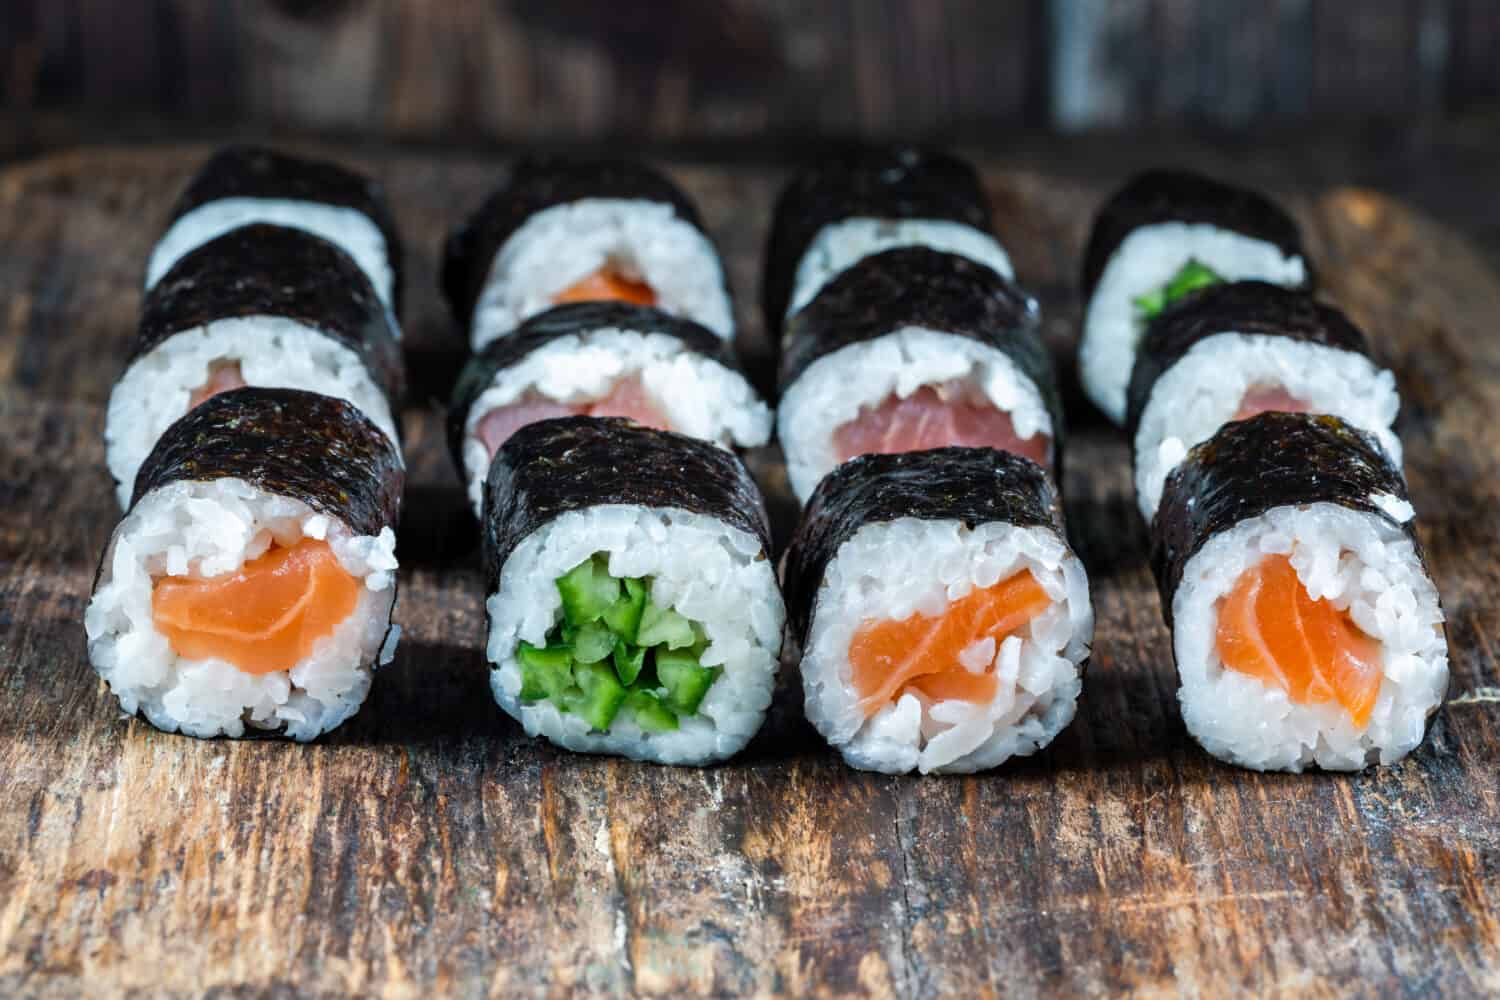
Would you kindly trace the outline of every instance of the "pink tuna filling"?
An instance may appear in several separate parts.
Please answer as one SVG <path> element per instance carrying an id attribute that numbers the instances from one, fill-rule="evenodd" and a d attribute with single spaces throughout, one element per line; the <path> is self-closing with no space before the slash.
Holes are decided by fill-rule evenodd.
<path id="1" fill-rule="evenodd" d="M 243 378 L 239 362 L 213 362 L 210 367 L 210 374 L 208 380 L 191 394 L 189 402 L 189 410 L 196 407 L 217 394 L 247 386 Z"/>
<path id="2" fill-rule="evenodd" d="M 835 430 L 833 441 L 840 463 L 863 454 L 909 452 L 949 446 L 988 447 L 1026 457 L 1044 466 L 1049 465 L 1050 439 L 1042 432 L 1023 439 L 1016 433 L 1010 414 L 977 395 L 960 381 L 922 387 L 905 399 L 892 395 L 876 408 L 864 408 L 858 417 Z"/>
<path id="3" fill-rule="evenodd" d="M 484 444 L 491 459 L 511 435 L 524 426 L 544 420 L 572 416 L 625 417 L 645 426 L 665 430 L 672 430 L 668 420 L 655 405 L 636 376 L 620 379 L 606 396 L 590 402 L 567 404 L 547 399 L 534 392 L 528 392 L 519 401 L 489 411 L 477 423 L 475 433 Z"/>
<path id="4" fill-rule="evenodd" d="M 1274 385 L 1253 385 L 1246 393 L 1233 420 L 1243 420 L 1265 412 L 1307 413 L 1313 408 L 1307 403 L 1293 396 L 1280 386 Z"/>

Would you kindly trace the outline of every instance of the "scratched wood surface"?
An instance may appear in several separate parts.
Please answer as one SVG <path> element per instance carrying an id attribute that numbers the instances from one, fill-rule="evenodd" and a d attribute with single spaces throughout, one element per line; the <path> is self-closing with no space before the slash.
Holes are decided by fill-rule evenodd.
<path id="1" fill-rule="evenodd" d="M 1253 775 L 1214 763 L 1187 739 L 1128 482 L 1126 445 L 1075 401 L 1068 490 L 1072 534 L 1093 579 L 1098 643 L 1077 719 L 1047 752 L 980 777 L 890 778 L 847 771 L 804 723 L 795 694 L 783 691 L 762 734 L 739 761 L 702 771 L 567 755 L 527 739 L 488 698 L 474 532 L 440 442 L 436 405 L 422 398 L 407 413 L 412 476 L 401 540 L 403 645 L 358 718 L 317 746 L 193 741 L 125 720 L 85 662 L 80 621 L 97 557 L 117 516 L 101 460 L 102 411 L 135 317 L 142 264 L 173 196 L 202 149 L 102 149 L 66 154 L 0 171 L 0 993 L 479 994 L 1115 995 L 1119 991 L 1460 996 L 1500 992 L 1500 672 L 1495 655 L 1500 545 L 1500 277 L 1460 237 L 1382 194 L 1322 183 L 1280 190 L 1307 227 L 1330 292 L 1366 327 L 1402 380 L 1413 496 L 1450 621 L 1454 686 L 1426 744 L 1398 767 L 1357 775 Z M 1071 282 L 1090 214 L 1124 166 L 1061 152 L 989 165 L 998 231 L 1047 310 L 1049 338 L 1065 351 L 1078 318 Z M 386 180 L 409 244 L 409 358 L 423 393 L 442 391 L 459 351 L 433 287 L 439 235 L 483 190 L 495 164 L 475 158 L 405 154 L 355 160 Z M 769 353 L 748 303 L 779 169 L 680 162 L 671 169 L 700 201 L 740 291 L 745 351 L 763 374 Z M 756 468 L 775 489 L 776 465 L 760 455 Z"/>

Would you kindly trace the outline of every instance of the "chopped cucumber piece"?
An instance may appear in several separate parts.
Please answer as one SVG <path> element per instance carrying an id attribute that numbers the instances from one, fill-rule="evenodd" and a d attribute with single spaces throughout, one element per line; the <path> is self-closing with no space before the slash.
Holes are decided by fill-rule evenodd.
<path id="1" fill-rule="evenodd" d="M 665 703 L 680 715 L 690 715 L 696 712 L 705 694 L 716 678 L 717 673 L 715 669 L 700 666 L 696 658 L 690 654 L 669 652 L 658 650 L 654 658 L 658 677 L 662 686 L 667 690 Z"/>
<path id="2" fill-rule="evenodd" d="M 662 703 L 660 699 L 654 692 L 641 690 L 632 690 L 627 697 L 626 705 L 632 713 L 637 723 L 643 731 L 650 733 L 671 731 L 679 728 L 679 718 Z"/>
<path id="3" fill-rule="evenodd" d="M 598 622 L 591 622 L 580 627 L 573 641 L 572 654 L 575 661 L 582 664 L 598 663 L 611 655 L 616 645 L 616 638 L 609 628 Z"/>
<path id="4" fill-rule="evenodd" d="M 606 610 L 603 617 L 606 624 L 627 643 L 635 643 L 646 603 L 646 588 L 643 581 L 633 578 L 625 578 L 623 582 L 625 593 Z"/>
<path id="5" fill-rule="evenodd" d="M 613 670 L 609 666 L 597 663 L 577 666 L 573 672 L 581 691 L 566 706 L 568 710 L 580 716 L 595 730 L 607 731 L 626 698 L 627 692 L 617 679 Z"/>
<path id="6" fill-rule="evenodd" d="M 570 650 L 564 647 L 539 648 L 523 642 L 519 644 L 518 657 L 522 678 L 521 700 L 530 702 L 546 698 L 556 699 L 564 696 L 573 685 L 572 658 Z"/>
<path id="7" fill-rule="evenodd" d="M 671 651 L 691 647 L 697 639 L 692 622 L 672 609 L 660 607 L 648 600 L 644 608 L 636 641 L 639 646 L 664 646 Z"/>
<path id="8" fill-rule="evenodd" d="M 555 582 L 561 596 L 566 622 L 575 628 L 587 623 L 599 620 L 620 596 L 620 582 L 608 574 L 606 561 L 596 556 L 581 563 Z"/>
<path id="9" fill-rule="evenodd" d="M 622 684 L 631 685 L 640 677 L 647 651 L 641 647 L 632 647 L 622 640 L 618 640 L 613 651 L 613 664 L 617 675 Z"/>
<path id="10" fill-rule="evenodd" d="M 1135 306 L 1148 321 L 1156 318 L 1167 308 L 1194 291 L 1223 281 L 1222 276 L 1195 259 L 1190 258 L 1174 276 L 1163 286 L 1133 300 Z"/>

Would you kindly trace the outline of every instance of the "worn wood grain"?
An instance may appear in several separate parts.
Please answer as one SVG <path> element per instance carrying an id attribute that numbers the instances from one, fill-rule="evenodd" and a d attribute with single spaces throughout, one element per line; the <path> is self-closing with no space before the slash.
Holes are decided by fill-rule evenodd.
<path id="1" fill-rule="evenodd" d="M 201 148 L 104 149 L 64 154 L 0 173 L 0 703 L 0 994 L 160 993 L 465 995 L 565 993 L 1038 996 L 1248 992 L 1297 995 L 1470 996 L 1500 991 L 1500 475 L 1499 278 L 1486 259 L 1446 228 L 1377 191 L 1310 178 L 1297 158 L 1246 163 L 1224 153 L 1206 165 L 1277 188 L 1306 224 L 1332 293 L 1401 372 L 1412 491 L 1450 621 L 1454 694 L 1422 748 L 1397 767 L 1360 775 L 1255 775 L 1216 764 L 1186 738 L 1129 479 L 1125 443 L 1075 403 L 1067 487 L 1071 528 L 1094 583 L 1099 636 L 1078 719 L 1047 752 L 985 776 L 946 779 L 892 778 L 848 771 L 815 738 L 789 688 L 743 759 L 700 772 L 572 756 L 528 740 L 489 700 L 481 654 L 482 617 L 475 543 L 433 406 L 421 400 L 407 412 L 411 480 L 401 541 L 403 645 L 357 719 L 317 746 L 189 741 L 123 718 L 85 664 L 80 620 L 95 562 L 115 518 L 100 440 L 104 400 L 127 350 L 147 248 Z M 1130 158 L 1031 146 L 986 167 L 1000 236 L 1013 248 L 1020 278 L 1041 293 L 1052 344 L 1065 351 L 1078 321 L 1072 281 L 1090 214 Z M 462 348 L 436 297 L 433 269 L 439 235 L 483 191 L 496 163 L 476 156 L 344 156 L 385 180 L 409 243 L 408 347 L 417 385 L 440 390 Z M 748 304 L 779 167 L 672 163 L 726 252 L 751 355 L 765 372 L 768 348 Z M 780 470 L 762 455 L 756 470 L 775 489 Z"/>

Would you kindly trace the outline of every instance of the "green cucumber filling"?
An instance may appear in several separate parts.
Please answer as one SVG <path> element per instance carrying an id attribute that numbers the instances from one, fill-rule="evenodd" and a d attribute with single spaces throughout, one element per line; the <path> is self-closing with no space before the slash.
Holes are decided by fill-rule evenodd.
<path id="1" fill-rule="evenodd" d="M 608 572 L 608 557 L 598 553 L 554 581 L 562 600 L 562 615 L 540 647 L 521 641 L 517 656 L 522 678 L 521 701 L 549 700 L 561 710 L 582 717 L 594 730 L 607 731 L 624 711 L 646 732 L 657 733 L 678 729 L 681 719 L 692 717 L 721 670 L 699 663 L 708 641 L 701 625 L 651 600 L 651 578 L 616 578 Z"/>
<path id="2" fill-rule="evenodd" d="M 1133 304 L 1146 322 L 1153 320 L 1169 307 L 1196 290 L 1222 282 L 1222 276 L 1197 260 L 1191 257 L 1168 282 L 1155 290 L 1134 299 Z"/>

